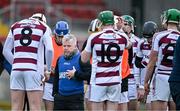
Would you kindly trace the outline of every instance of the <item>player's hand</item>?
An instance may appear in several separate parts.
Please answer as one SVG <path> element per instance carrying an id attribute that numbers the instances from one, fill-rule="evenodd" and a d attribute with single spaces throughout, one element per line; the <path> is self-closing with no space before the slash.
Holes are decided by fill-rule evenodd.
<path id="1" fill-rule="evenodd" d="M 67 74 L 66 75 L 68 78 L 69 79 L 73 78 L 76 70 L 74 66 L 73 65 L 73 69 L 71 70 L 67 70 Z"/>
<path id="2" fill-rule="evenodd" d="M 40 86 L 43 86 L 45 83 L 46 77 L 44 75 L 42 79 L 41 78 L 41 82 Z"/>
<path id="3" fill-rule="evenodd" d="M 46 70 L 44 75 L 45 77 L 45 81 L 49 80 L 50 78 L 51 71 Z"/>
<path id="4" fill-rule="evenodd" d="M 148 83 L 144 83 L 144 86 L 145 94 L 148 95 L 150 91 L 150 85 Z"/>
<path id="5" fill-rule="evenodd" d="M 48 81 L 50 78 L 51 71 L 48 71 L 46 70 L 43 77 L 41 81 L 41 84 L 39 85 L 44 85 L 46 81 Z"/>
<path id="6" fill-rule="evenodd" d="M 138 100 L 142 102 L 144 101 L 145 90 L 143 88 L 139 88 L 137 89 L 138 95 Z"/>
<path id="7" fill-rule="evenodd" d="M 55 68 L 53 67 L 51 67 L 51 74 L 54 75 L 55 73 Z"/>

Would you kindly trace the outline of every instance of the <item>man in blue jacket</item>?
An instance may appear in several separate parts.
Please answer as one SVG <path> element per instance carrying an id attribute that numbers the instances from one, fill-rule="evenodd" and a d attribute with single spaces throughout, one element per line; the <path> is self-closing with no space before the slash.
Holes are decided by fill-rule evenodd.
<path id="1" fill-rule="evenodd" d="M 53 86 L 54 104 L 54 110 L 84 110 L 84 92 L 83 77 L 81 78 L 78 74 L 74 74 L 78 76 L 70 77 L 68 74 L 69 71 L 73 69 L 75 71 L 81 71 L 81 68 L 79 62 L 78 62 L 80 58 L 80 53 L 78 50 L 77 46 L 77 42 L 76 38 L 72 35 L 66 35 L 63 39 L 62 43 L 63 43 L 64 52 L 62 56 L 57 60 L 57 65 L 56 65 L 54 82 Z"/>

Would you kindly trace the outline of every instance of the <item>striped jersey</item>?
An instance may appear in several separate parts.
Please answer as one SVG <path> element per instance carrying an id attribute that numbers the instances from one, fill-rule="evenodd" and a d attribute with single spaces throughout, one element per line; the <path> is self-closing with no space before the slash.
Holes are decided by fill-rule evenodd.
<path id="1" fill-rule="evenodd" d="M 137 54 L 136 55 L 141 58 L 143 58 L 142 61 L 143 66 L 146 67 L 149 61 L 149 57 L 152 45 L 152 43 L 150 43 L 146 40 L 148 39 L 141 39 L 138 44 L 137 50 Z"/>
<path id="2" fill-rule="evenodd" d="M 177 40 L 180 35 L 180 32 L 176 31 L 177 30 L 168 29 L 168 30 L 160 32 L 157 34 L 156 35 L 153 39 L 152 49 L 153 51 L 157 51 L 158 53 L 158 59 L 156 63 L 156 72 L 157 74 L 170 75 L 172 70 L 173 64 L 173 62 L 172 64 L 174 50 L 176 43 Z"/>
<path id="3" fill-rule="evenodd" d="M 130 64 L 131 72 L 131 74 L 139 74 L 139 67 L 138 69 L 135 65 L 135 57 L 137 53 L 137 46 L 140 39 L 141 38 L 139 38 L 133 34 L 132 35 L 130 39 L 130 41 L 131 41 L 133 45 L 132 46 L 132 51 L 133 51 L 132 55 L 133 53 L 132 57 L 133 55 L 132 64 Z"/>
<path id="4" fill-rule="evenodd" d="M 41 73 L 44 66 L 44 45 L 46 45 L 48 40 L 49 43 L 52 44 L 51 35 L 51 31 L 49 27 L 45 24 L 34 19 L 25 19 L 23 20 L 22 20 L 13 24 L 9 33 L 8 36 L 9 37 L 13 38 L 14 42 L 13 41 L 14 47 L 14 57 L 13 61 L 12 70 L 18 70 L 23 71 L 32 70 L 36 71 L 41 70 Z"/>
<path id="5" fill-rule="evenodd" d="M 146 68 L 141 68 L 140 73 L 140 84 L 143 85 L 144 85 L 144 81 L 146 73 L 147 67 L 148 62 L 149 64 L 149 56 L 151 51 L 152 43 L 148 42 L 147 39 L 144 38 L 142 39 L 138 42 L 137 53 L 137 55 L 135 56 L 142 58 L 141 64 Z"/>
<path id="6" fill-rule="evenodd" d="M 121 78 L 119 72 L 120 68 L 119 66 L 121 62 L 123 50 L 129 45 L 128 38 L 126 34 L 121 32 L 118 32 L 113 29 L 109 28 L 108 28 L 96 33 L 92 34 L 88 39 L 87 44 L 85 48 L 86 51 L 92 53 L 92 71 L 90 84 L 94 84 L 104 86 L 106 86 L 118 84 L 121 82 Z"/>

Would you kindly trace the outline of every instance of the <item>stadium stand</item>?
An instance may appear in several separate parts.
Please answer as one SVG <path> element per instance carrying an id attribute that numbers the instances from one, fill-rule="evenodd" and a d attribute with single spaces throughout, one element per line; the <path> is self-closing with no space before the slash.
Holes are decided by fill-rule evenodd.
<path id="1" fill-rule="evenodd" d="M 0 8 L 3 8 L 9 5 L 10 4 L 10 0 L 1 0 L 0 4 Z"/>
<path id="2" fill-rule="evenodd" d="M 56 7 L 59 10 L 68 16 L 69 16 L 74 19 L 83 20 L 87 20 L 92 19 L 96 17 L 97 13 L 98 12 L 104 9 L 105 7 L 105 3 L 101 0 L 51 0 L 52 5 Z"/>

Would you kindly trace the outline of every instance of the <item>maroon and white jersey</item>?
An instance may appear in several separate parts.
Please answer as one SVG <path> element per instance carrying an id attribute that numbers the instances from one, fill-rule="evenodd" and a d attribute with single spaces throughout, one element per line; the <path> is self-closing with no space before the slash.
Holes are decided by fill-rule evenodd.
<path id="1" fill-rule="evenodd" d="M 12 64 L 12 70 L 16 70 L 25 71 L 30 70 L 37 71 L 42 70 L 39 72 L 42 72 L 44 67 L 44 45 L 47 45 L 50 49 L 52 48 L 51 31 L 49 27 L 45 24 L 37 20 L 33 19 L 25 19 L 18 22 L 17 22 L 11 26 L 11 29 L 9 33 L 7 38 L 10 40 L 11 39 L 13 40 L 12 44 L 12 48 L 14 49 L 12 62 L 10 61 Z"/>
<path id="2" fill-rule="evenodd" d="M 149 57 L 152 45 L 152 43 L 150 43 L 146 40 L 148 39 L 141 39 L 138 44 L 137 50 L 137 54 L 135 55 L 141 58 L 143 58 L 142 60 L 142 64 L 145 68 L 146 67 L 149 61 Z"/>
<path id="3" fill-rule="evenodd" d="M 140 39 L 141 38 L 139 38 L 133 34 L 132 35 L 130 39 L 130 41 L 131 41 L 133 45 L 132 46 L 133 55 L 132 64 L 130 64 L 131 72 L 131 74 L 137 74 L 138 73 L 139 75 L 139 67 L 138 69 L 135 65 L 135 57 L 137 53 L 137 46 Z"/>
<path id="4" fill-rule="evenodd" d="M 176 43 L 177 40 L 180 35 L 180 32 L 176 31 L 177 30 L 168 29 L 168 30 L 160 32 L 153 38 L 152 50 L 158 52 L 158 60 L 156 64 L 157 68 L 156 66 L 156 72 L 157 74 L 170 75 L 172 70 L 173 64 L 173 62 L 172 64 L 174 50 Z"/>
<path id="5" fill-rule="evenodd" d="M 147 68 L 147 64 L 149 63 L 149 56 L 151 51 L 152 43 L 150 43 L 146 40 L 148 39 L 143 39 L 145 38 L 141 39 L 138 43 L 137 52 L 136 56 L 142 58 L 141 64 L 146 68 L 141 68 L 140 73 L 140 82 L 139 80 L 140 84 L 140 85 L 144 85 L 144 81 Z"/>
<path id="6" fill-rule="evenodd" d="M 88 52 L 92 53 L 92 57 L 93 61 L 92 66 L 92 71 L 90 84 L 93 84 L 105 86 L 113 85 L 121 83 L 121 75 L 119 75 L 120 65 L 122 57 L 123 50 L 129 45 L 127 34 L 118 32 L 113 29 L 108 28 L 96 33 L 92 34 L 88 39 L 87 44 L 85 50 Z"/>

